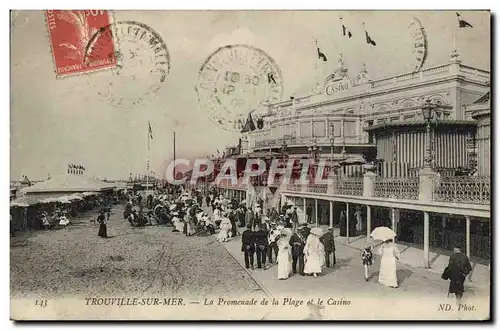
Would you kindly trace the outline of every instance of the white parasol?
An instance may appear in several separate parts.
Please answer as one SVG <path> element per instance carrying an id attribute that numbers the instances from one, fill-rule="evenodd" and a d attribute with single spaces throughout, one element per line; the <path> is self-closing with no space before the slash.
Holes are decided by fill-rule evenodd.
<path id="1" fill-rule="evenodd" d="M 396 237 L 396 233 L 391 229 L 387 227 L 378 227 L 374 229 L 370 235 L 374 240 L 378 240 L 385 241 L 394 239 Z"/>

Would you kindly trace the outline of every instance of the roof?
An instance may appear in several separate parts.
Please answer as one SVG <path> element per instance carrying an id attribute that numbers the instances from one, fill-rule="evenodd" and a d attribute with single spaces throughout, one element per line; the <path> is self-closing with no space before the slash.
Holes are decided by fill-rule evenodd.
<path id="1" fill-rule="evenodd" d="M 16 199 L 10 202 L 10 206 L 13 207 L 26 207 L 30 205 L 31 204 L 27 197 L 23 196 L 23 197 L 16 198 Z"/>
<path id="2" fill-rule="evenodd" d="M 488 102 L 490 99 L 490 92 L 488 92 L 482 96 L 477 100 L 472 104 L 475 104 L 485 103 Z"/>
<path id="3" fill-rule="evenodd" d="M 70 174 L 63 174 L 25 188 L 21 190 L 24 193 L 58 192 L 76 192 L 99 191 L 111 189 L 115 187 L 115 184 L 107 183 L 80 175 Z"/>

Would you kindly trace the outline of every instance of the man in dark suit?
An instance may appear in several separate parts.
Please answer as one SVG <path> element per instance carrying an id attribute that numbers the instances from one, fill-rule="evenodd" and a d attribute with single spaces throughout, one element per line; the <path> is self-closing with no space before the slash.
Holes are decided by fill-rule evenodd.
<path id="1" fill-rule="evenodd" d="M 333 233 L 333 229 L 331 226 L 326 233 L 320 238 L 321 243 L 323 243 L 325 252 L 325 255 L 326 267 L 330 267 L 330 256 L 333 255 L 333 260 L 332 267 L 336 264 L 335 249 L 335 245 Z"/>
<path id="2" fill-rule="evenodd" d="M 297 261 L 299 264 L 299 274 L 304 276 L 304 256 L 303 252 L 305 243 L 305 240 L 301 232 L 295 232 L 289 240 L 289 244 L 292 248 L 292 269 L 294 274 L 298 273 L 297 272 Z"/>
<path id="3" fill-rule="evenodd" d="M 241 206 L 237 208 L 236 212 L 236 216 L 239 223 L 238 224 L 239 227 L 244 227 L 246 226 L 245 221 L 245 212 Z"/>
<path id="4" fill-rule="evenodd" d="M 251 228 L 251 224 L 247 224 L 247 228 L 242 234 L 242 246 L 241 251 L 244 252 L 245 264 L 245 265 L 247 269 L 251 267 L 253 270 L 254 266 L 254 258 L 255 248 L 254 237 L 254 233 Z"/>
<path id="5" fill-rule="evenodd" d="M 311 228 L 308 227 L 307 224 L 303 224 L 298 230 L 301 234 L 304 240 L 305 242 L 310 234 Z"/>
<path id="6" fill-rule="evenodd" d="M 454 248 L 454 253 L 449 259 L 449 264 L 442 277 L 450 280 L 449 293 L 455 294 L 457 302 L 457 304 L 460 304 L 463 296 L 464 288 L 464 282 L 467 276 L 472 269 L 470 262 L 468 258 L 461 250 L 460 246 L 456 245 Z"/>
<path id="7" fill-rule="evenodd" d="M 292 224 L 292 232 L 296 233 L 298 225 L 298 218 L 297 207 L 295 206 L 292 213 L 290 217 Z"/>
<path id="8" fill-rule="evenodd" d="M 253 210 L 250 208 L 248 208 L 246 212 L 245 219 L 245 224 L 246 222 L 247 226 L 249 225 L 253 226 L 250 228 L 254 228 L 254 218 L 255 216 Z"/>
<path id="9" fill-rule="evenodd" d="M 253 220 L 254 230 L 256 230 L 257 231 L 262 223 L 263 223 L 262 218 L 263 217 L 262 210 L 260 207 L 257 207 L 255 211 Z"/>
<path id="10" fill-rule="evenodd" d="M 257 256 L 257 266 L 259 269 L 262 268 L 266 271 L 266 265 L 265 267 L 266 260 L 266 256 L 268 248 L 268 234 L 266 230 L 264 229 L 264 225 L 259 225 L 259 230 L 254 233 L 254 237 L 255 245 Z"/>
<path id="11" fill-rule="evenodd" d="M 228 216 L 232 226 L 231 229 L 231 237 L 235 237 L 238 235 L 239 235 L 237 228 L 236 219 L 236 212 L 234 209 L 230 209 Z"/>
<path id="12" fill-rule="evenodd" d="M 276 223 L 272 222 L 270 226 L 268 244 L 269 242 L 268 251 L 268 257 L 269 263 L 273 263 L 273 251 L 274 251 L 276 263 L 277 261 L 277 257 L 279 249 L 278 248 L 277 242 L 280 236 L 281 228 L 278 228 Z"/>
<path id="13" fill-rule="evenodd" d="M 312 223 L 312 208 L 311 206 L 307 206 L 306 210 L 307 218 L 307 223 Z"/>
<path id="14" fill-rule="evenodd" d="M 271 221 L 278 221 L 279 217 L 279 214 L 275 207 L 272 207 L 272 208 L 269 213 L 269 218 L 270 216 Z"/>

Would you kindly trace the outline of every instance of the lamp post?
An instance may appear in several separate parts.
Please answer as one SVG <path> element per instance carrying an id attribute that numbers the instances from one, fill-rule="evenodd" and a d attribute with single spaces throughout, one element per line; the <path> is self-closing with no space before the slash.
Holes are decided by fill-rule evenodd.
<path id="1" fill-rule="evenodd" d="M 334 126 L 332 122 L 330 125 L 330 171 L 333 171 L 334 157 L 334 144 L 335 140 L 334 131 Z"/>
<path id="2" fill-rule="evenodd" d="M 281 149 L 283 161 L 285 161 L 285 158 L 287 150 L 287 143 L 284 137 L 282 139 Z"/>
<path id="3" fill-rule="evenodd" d="M 314 175 L 316 174 L 318 159 L 319 158 L 318 156 L 321 151 L 322 151 L 322 147 L 321 146 L 317 146 L 317 141 L 315 136 L 313 142 L 313 143 L 308 149 L 310 153 L 314 160 L 313 168 L 313 172 L 310 174 Z"/>
<path id="4" fill-rule="evenodd" d="M 428 169 L 432 167 L 431 143 L 431 121 L 433 117 L 434 113 L 436 109 L 436 105 L 431 102 L 431 100 L 426 100 L 424 105 L 422 108 L 423 119 L 426 124 L 426 141 L 424 161 L 424 168 Z"/>
<path id="5" fill-rule="evenodd" d="M 317 142 L 316 137 L 314 137 L 313 144 L 310 146 L 309 146 L 308 150 L 313 158 L 316 163 L 318 159 L 318 153 L 322 151 L 322 147 L 321 146 L 317 146 Z"/>

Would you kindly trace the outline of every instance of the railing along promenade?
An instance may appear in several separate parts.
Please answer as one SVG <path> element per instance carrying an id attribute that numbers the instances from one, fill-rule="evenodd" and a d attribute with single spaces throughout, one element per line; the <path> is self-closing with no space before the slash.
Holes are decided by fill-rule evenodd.
<path id="1" fill-rule="evenodd" d="M 363 177 L 340 178 L 331 178 L 332 185 L 314 183 L 302 184 L 298 182 L 288 184 L 281 190 L 295 192 L 305 192 L 323 195 L 335 195 L 375 197 L 391 199 L 419 200 L 424 199 L 428 201 L 489 205 L 491 200 L 491 176 L 444 176 L 434 175 L 430 181 L 431 187 L 422 187 L 427 183 L 420 177 L 410 177 L 382 178 L 368 171 Z M 217 187 L 244 190 L 248 187 L 242 178 L 239 178 L 236 185 L 227 180 L 222 181 Z M 267 177 L 263 175 L 256 180 L 252 180 L 254 185 L 265 185 L 277 187 L 281 185 L 281 180 L 277 180 L 267 185 Z"/>

